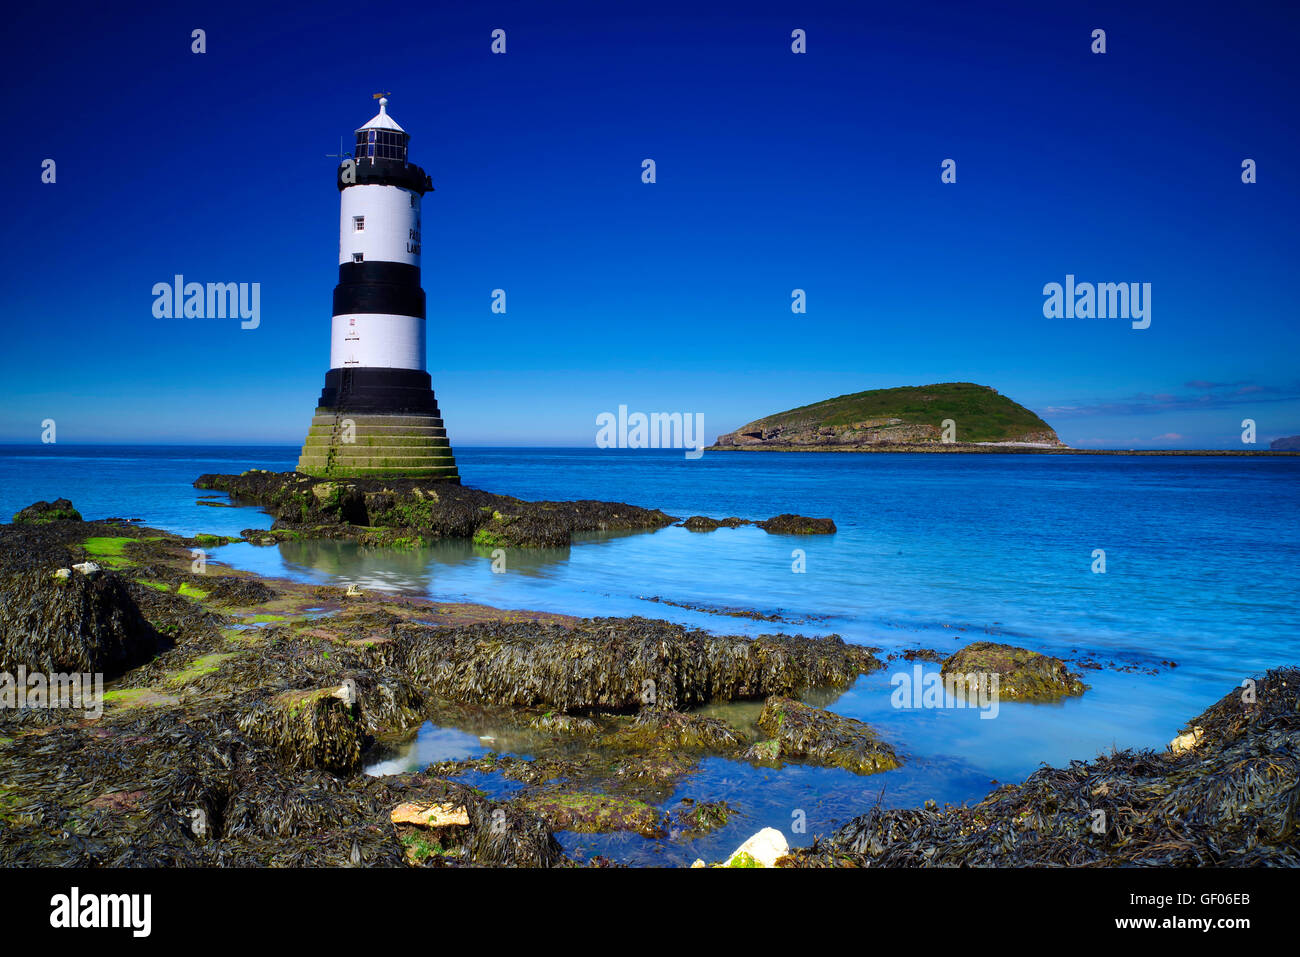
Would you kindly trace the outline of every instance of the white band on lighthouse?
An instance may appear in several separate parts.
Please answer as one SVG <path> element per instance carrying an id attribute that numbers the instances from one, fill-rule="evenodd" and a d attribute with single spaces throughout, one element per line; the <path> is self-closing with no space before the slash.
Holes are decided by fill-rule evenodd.
<path id="1" fill-rule="evenodd" d="M 418 193 L 395 185 L 353 185 L 341 193 L 339 263 L 382 261 L 420 266 L 420 197 Z"/>
<path id="2" fill-rule="evenodd" d="M 377 314 L 356 314 L 333 316 L 331 342 L 331 368 L 371 367 L 425 370 L 426 333 L 424 319 L 408 316 Z"/>

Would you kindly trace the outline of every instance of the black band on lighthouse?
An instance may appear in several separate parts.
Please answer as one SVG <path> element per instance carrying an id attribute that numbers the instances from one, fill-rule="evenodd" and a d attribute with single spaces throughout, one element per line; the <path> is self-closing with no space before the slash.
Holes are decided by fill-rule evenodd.
<path id="1" fill-rule="evenodd" d="M 421 283 L 420 266 L 403 263 L 372 260 L 361 262 L 346 262 L 339 265 L 339 284 L 368 283 L 384 283 L 419 287 Z"/>
<path id="2" fill-rule="evenodd" d="M 422 195 L 433 190 L 430 176 L 418 165 L 386 160 L 363 159 L 357 160 L 348 160 L 339 166 L 337 174 L 337 186 L 340 192 L 352 185 L 389 185 L 409 189 Z M 345 179 L 345 172 L 352 163 L 350 179 Z"/>
<path id="3" fill-rule="evenodd" d="M 319 407 L 343 412 L 440 415 L 431 385 L 430 373 L 416 370 L 358 367 L 328 370 L 318 404 Z"/>
<path id="4" fill-rule="evenodd" d="M 425 293 L 419 286 L 412 287 L 387 284 L 359 283 L 355 284 L 341 284 L 335 287 L 333 295 L 333 315 L 377 314 L 415 317 L 423 320 L 426 316 Z"/>

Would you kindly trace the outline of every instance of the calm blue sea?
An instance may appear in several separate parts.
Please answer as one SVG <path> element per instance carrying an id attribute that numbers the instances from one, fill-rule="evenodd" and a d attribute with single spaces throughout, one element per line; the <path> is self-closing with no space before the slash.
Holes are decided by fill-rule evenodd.
<path id="1" fill-rule="evenodd" d="M 681 853 L 706 855 L 768 823 L 790 832 L 791 809 L 806 811 L 809 839 L 874 801 L 883 787 L 888 804 L 977 799 L 998 781 L 1019 780 L 1040 764 L 1091 758 L 1114 747 L 1163 747 L 1185 722 L 1247 677 L 1300 657 L 1300 458 L 707 453 L 695 462 L 669 451 L 456 448 L 464 483 L 525 498 L 618 500 L 663 509 L 671 514 L 762 519 L 785 511 L 834 518 L 839 530 L 834 536 L 790 538 L 747 527 L 698 535 L 676 527 L 649 534 L 597 536 L 557 550 L 509 552 L 506 574 L 493 574 L 486 552 L 461 543 L 414 551 L 364 554 L 345 544 L 232 545 L 212 552 L 212 560 L 279 576 L 360 584 L 496 605 L 590 615 L 644 614 L 723 632 L 834 633 L 891 651 L 914 646 L 951 651 L 984 636 L 1077 660 L 1086 657 L 1144 670 L 1086 670 L 1089 693 L 1060 705 L 1003 704 L 996 720 L 980 720 L 975 710 L 899 710 L 890 705 L 891 677 L 913 666 L 896 661 L 828 705 L 874 724 L 906 756 L 905 768 L 863 780 L 845 772 L 798 768 L 774 774 L 727 761 L 709 761 L 680 793 L 703 797 L 729 787 L 749 797 L 745 821 Z M 0 519 L 37 499 L 70 498 L 86 517 L 134 517 L 175 532 L 232 534 L 271 523 L 258 509 L 202 507 L 192 482 L 200 473 L 294 468 L 297 448 L 0 446 Z M 475 735 L 428 727 L 390 767 L 485 750 Z M 680 854 L 637 838 L 570 838 L 569 844 L 627 856 Z M 691 605 L 754 609 L 792 621 L 760 622 L 677 607 L 652 598 Z M 1105 574 L 1092 572 L 1096 549 L 1105 550 Z"/>

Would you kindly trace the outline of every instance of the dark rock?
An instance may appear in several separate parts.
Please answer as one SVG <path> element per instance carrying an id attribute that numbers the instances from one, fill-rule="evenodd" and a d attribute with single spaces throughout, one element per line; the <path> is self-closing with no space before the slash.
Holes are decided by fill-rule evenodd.
<path id="1" fill-rule="evenodd" d="M 747 525 L 757 526 L 772 534 L 831 534 L 837 530 L 833 520 L 826 518 L 810 518 L 788 513 L 773 517 L 763 521 L 755 521 L 733 517 L 715 519 L 704 516 L 692 516 L 679 525 L 694 532 L 707 532 L 722 528 L 734 528 Z"/>
<path id="2" fill-rule="evenodd" d="M 14 672 L 20 665 L 30 672 L 101 673 L 111 677 L 152 657 L 169 643 L 145 620 L 125 583 L 115 574 L 105 570 L 91 577 L 74 572 L 68 578 L 55 578 L 52 569 L 23 571 L 0 576 L 0 671 Z"/>
<path id="3" fill-rule="evenodd" d="M 810 534 L 831 534 L 837 531 L 835 524 L 830 518 L 811 518 L 788 513 L 776 516 L 765 521 L 756 523 L 766 531 L 773 534 L 801 535 Z"/>
<path id="4" fill-rule="evenodd" d="M 908 649 L 889 655 L 889 661 L 898 658 L 909 662 L 918 660 L 936 663 L 942 663 L 947 656 L 943 653 L 932 649 L 917 648 Z"/>
<path id="5" fill-rule="evenodd" d="M 276 591 L 258 579 L 243 576 L 225 575 L 204 575 L 198 582 L 214 602 L 219 604 L 249 607 L 260 605 L 272 600 L 278 595 Z"/>
<path id="6" fill-rule="evenodd" d="M 721 519 L 715 519 L 699 515 L 690 517 L 680 524 L 691 531 L 704 532 L 712 531 L 721 527 L 732 528 L 755 524 L 753 521 L 732 517 Z"/>

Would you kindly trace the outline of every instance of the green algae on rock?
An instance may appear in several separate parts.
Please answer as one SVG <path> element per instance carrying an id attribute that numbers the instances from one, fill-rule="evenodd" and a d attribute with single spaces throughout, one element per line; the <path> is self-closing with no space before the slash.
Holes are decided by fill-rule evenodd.
<path id="1" fill-rule="evenodd" d="M 623 830 L 636 832 L 646 837 L 656 838 L 664 836 L 663 817 L 652 805 L 640 800 L 601 793 L 581 792 L 563 790 L 538 792 L 514 799 L 514 805 L 540 816 L 553 830 L 583 833 L 603 833 Z"/>
<path id="2" fill-rule="evenodd" d="M 1010 645 L 981 641 L 969 645 L 945 659 L 941 667 L 942 676 L 971 675 L 981 676 L 998 675 L 998 700 L 1051 701 L 1064 697 L 1082 695 L 1087 687 L 1077 675 L 1067 670 L 1062 660 Z"/>
<path id="3" fill-rule="evenodd" d="M 82 516 L 67 498 L 59 498 L 53 502 L 39 501 L 22 509 L 13 516 L 12 523 L 16 525 L 26 524 L 37 525 L 58 521 L 82 522 Z"/>
<path id="4" fill-rule="evenodd" d="M 679 805 L 668 814 L 668 825 L 671 833 L 688 840 L 704 835 L 723 827 L 739 812 L 724 800 L 714 801 L 697 801 L 691 798 L 683 798 Z"/>
<path id="5" fill-rule="evenodd" d="M 766 700 L 758 721 L 759 729 L 769 737 L 746 751 L 746 758 L 761 764 L 778 764 L 785 759 L 793 759 L 828 767 L 839 767 L 857 774 L 871 774 L 900 767 L 901 763 L 892 747 L 882 740 L 866 723 L 807 705 L 787 697 L 773 696 Z"/>

